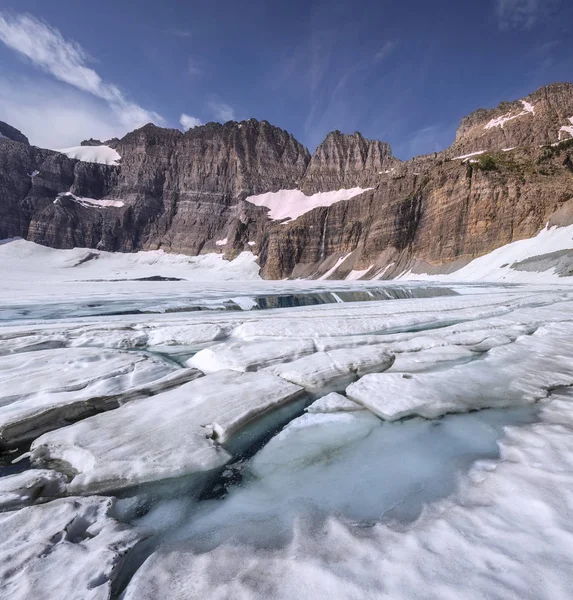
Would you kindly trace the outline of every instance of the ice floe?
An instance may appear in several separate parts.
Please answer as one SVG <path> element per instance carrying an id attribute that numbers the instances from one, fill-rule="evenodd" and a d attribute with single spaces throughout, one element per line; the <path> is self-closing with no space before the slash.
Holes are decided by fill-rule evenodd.
<path id="1" fill-rule="evenodd" d="M 325 352 L 318 352 L 285 364 L 269 367 L 264 370 L 278 375 L 284 379 L 305 388 L 309 393 L 316 395 L 334 391 L 341 391 L 353 381 L 366 374 L 382 372 L 391 367 L 394 361 L 394 355 L 383 347 L 377 346 L 367 346 L 350 349 L 342 349 Z"/>
<path id="2" fill-rule="evenodd" d="M 223 371 L 196 380 L 153 398 L 133 401 L 115 410 L 100 414 L 65 428 L 43 435 L 32 444 L 32 461 L 40 465 L 56 464 L 73 476 L 68 486 L 69 492 L 85 494 L 105 492 L 192 474 L 202 483 L 201 477 L 211 473 L 229 461 L 232 457 L 222 446 L 255 419 L 296 400 L 301 394 L 301 388 L 271 374 Z"/>
<path id="3" fill-rule="evenodd" d="M 447 413 L 467 411 L 488 408 L 526 405 L 546 397 L 553 388 L 573 385 L 573 327 L 570 322 L 544 326 L 529 336 L 522 336 L 511 344 L 499 346 L 489 351 L 483 359 L 441 371 L 413 375 L 397 373 L 371 374 L 350 385 L 346 391 L 348 397 L 364 406 L 382 418 L 388 420 L 395 420 L 414 415 L 430 418 L 435 418 Z M 559 348 L 554 355 L 549 348 Z"/>
<path id="4" fill-rule="evenodd" d="M 46 431 L 100 411 L 117 407 L 124 394 L 134 388 L 143 388 L 141 395 L 152 393 L 148 386 L 174 373 L 176 383 L 182 382 L 176 368 L 162 360 L 134 352 L 107 351 L 87 348 L 58 348 L 54 349 L 0 356 L 0 445 L 10 446 L 35 437 Z"/>

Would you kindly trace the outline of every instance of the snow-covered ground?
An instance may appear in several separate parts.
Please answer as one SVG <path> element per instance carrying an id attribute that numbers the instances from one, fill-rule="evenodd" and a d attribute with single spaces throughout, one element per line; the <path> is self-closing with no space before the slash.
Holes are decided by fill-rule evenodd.
<path id="1" fill-rule="evenodd" d="M 533 283 L 462 283 L 457 274 L 441 277 L 448 283 L 357 281 L 261 281 L 253 254 L 245 253 L 230 263 L 218 255 L 189 258 L 158 252 L 116 255 L 90 250 L 55 251 L 14 239 L 0 246 L 0 596 L 9 600 L 204 598 L 250 600 L 361 599 L 549 599 L 573 597 L 573 320 L 573 289 L 567 279 L 520 270 Z M 571 229 L 543 231 L 536 240 L 520 242 L 465 267 L 467 278 L 514 271 L 502 265 L 568 249 Z"/>
<path id="2" fill-rule="evenodd" d="M 547 283 L 572 281 L 573 269 L 573 224 L 565 227 L 546 227 L 534 237 L 510 243 L 472 261 L 465 266 L 449 274 L 431 275 L 409 271 L 402 274 L 398 279 L 407 280 L 454 282 L 479 282 L 532 283 Z M 570 256 L 565 255 L 565 251 L 570 251 Z"/>

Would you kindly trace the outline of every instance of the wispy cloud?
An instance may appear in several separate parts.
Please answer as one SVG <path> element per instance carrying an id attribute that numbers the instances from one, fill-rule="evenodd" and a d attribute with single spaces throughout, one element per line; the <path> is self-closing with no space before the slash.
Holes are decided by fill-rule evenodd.
<path id="1" fill-rule="evenodd" d="M 534 27 L 540 19 L 558 8 L 560 4 L 561 0 L 495 0 L 495 9 L 499 27 L 503 30 L 514 29 L 530 29 Z"/>
<path id="2" fill-rule="evenodd" d="M 58 30 L 30 15 L 20 15 L 12 16 L 0 12 L 0 40 L 10 48 L 30 60 L 34 65 L 58 80 L 104 101 L 127 130 L 133 129 L 151 121 L 162 124 L 164 119 L 155 112 L 147 110 L 128 100 L 117 86 L 104 81 L 96 71 L 87 65 L 92 60 L 79 44 L 65 39 Z"/>
<path id="3" fill-rule="evenodd" d="M 186 71 L 189 76 L 195 77 L 201 74 L 202 71 L 200 66 L 197 60 L 191 57 L 190 57 L 187 62 L 187 69 Z"/>
<path id="4" fill-rule="evenodd" d="M 179 121 L 184 130 L 186 131 L 189 129 L 199 126 L 203 124 L 201 120 L 195 117 L 182 113 Z"/>
<path id="5" fill-rule="evenodd" d="M 383 61 L 390 56 L 390 55 L 394 50 L 396 46 L 396 41 L 388 40 L 378 51 L 374 56 L 374 62 L 379 63 Z"/>
<path id="6" fill-rule="evenodd" d="M 218 121 L 225 122 L 235 120 L 235 111 L 231 106 L 217 98 L 214 98 L 209 101 L 209 107 L 211 111 L 214 116 Z"/>

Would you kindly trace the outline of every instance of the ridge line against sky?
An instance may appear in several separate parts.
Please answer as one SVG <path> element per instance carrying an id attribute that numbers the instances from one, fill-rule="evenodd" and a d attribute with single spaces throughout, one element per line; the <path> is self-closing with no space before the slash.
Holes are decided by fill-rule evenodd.
<path id="1" fill-rule="evenodd" d="M 193 1 L 184 4 L 168 0 L 159 9 L 152 0 L 140 0 L 136 16 L 129 1 L 100 0 L 96 8 L 67 0 L 20 0 L 0 9 L 0 59 L 5 67 L 0 75 L 0 118 L 22 130 L 36 145 L 54 148 L 72 146 L 89 137 L 104 139 L 122 135 L 148 122 L 185 130 L 211 120 L 223 122 L 254 117 L 286 129 L 312 150 L 331 130 L 359 131 L 369 138 L 388 140 L 399 159 L 443 149 L 452 143 L 460 118 L 479 107 L 495 107 L 500 101 L 517 99 L 552 81 L 573 79 L 573 7 L 560 0 L 494 0 L 464 8 L 452 0 L 437 1 L 430 7 L 420 0 L 414 0 L 406 10 L 391 2 L 332 0 L 278 2 L 272 7 L 261 0 L 255 0 L 240 9 L 231 0 L 222 0 L 215 9 Z"/>

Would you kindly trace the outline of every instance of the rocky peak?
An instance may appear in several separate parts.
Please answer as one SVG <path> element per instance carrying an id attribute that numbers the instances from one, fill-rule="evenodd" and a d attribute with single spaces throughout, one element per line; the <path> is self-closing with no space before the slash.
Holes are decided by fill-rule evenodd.
<path id="1" fill-rule="evenodd" d="M 387 143 L 375 140 L 368 140 L 359 133 L 349 134 L 344 134 L 339 131 L 335 131 L 328 134 L 324 141 L 317 148 L 311 159 L 302 184 L 303 190 L 308 193 L 360 186 L 367 187 L 373 184 L 377 179 L 379 174 L 400 161 L 392 157 L 391 147 Z"/>
<path id="2" fill-rule="evenodd" d="M 211 123 L 188 130 L 177 144 L 176 158 L 178 167 L 176 175 L 179 184 L 186 189 L 197 189 L 201 186 L 218 190 L 228 198 L 243 198 L 247 195 L 295 187 L 303 175 L 310 159 L 308 151 L 288 132 L 272 125 L 266 121 L 249 120 L 240 122 L 230 121 L 224 124 Z"/>
<path id="3" fill-rule="evenodd" d="M 91 139 L 83 140 L 80 145 L 84 147 L 92 147 L 99 146 L 103 145 L 103 141 L 99 140 L 93 138 L 89 138 Z"/>
<path id="4" fill-rule="evenodd" d="M 479 151 L 498 150 L 528 145 L 537 146 L 551 144 L 568 137 L 573 137 L 573 84 L 565 83 L 556 83 L 541 88 L 523 99 L 510 102 L 503 102 L 493 109 L 479 109 L 463 118 L 457 132 L 455 141 L 450 150 L 452 155 L 461 155 Z"/>
<path id="5" fill-rule="evenodd" d="M 29 141 L 28 138 L 15 128 L 4 122 L 0 120 L 0 138 L 6 138 L 13 141 L 29 145 Z"/>

